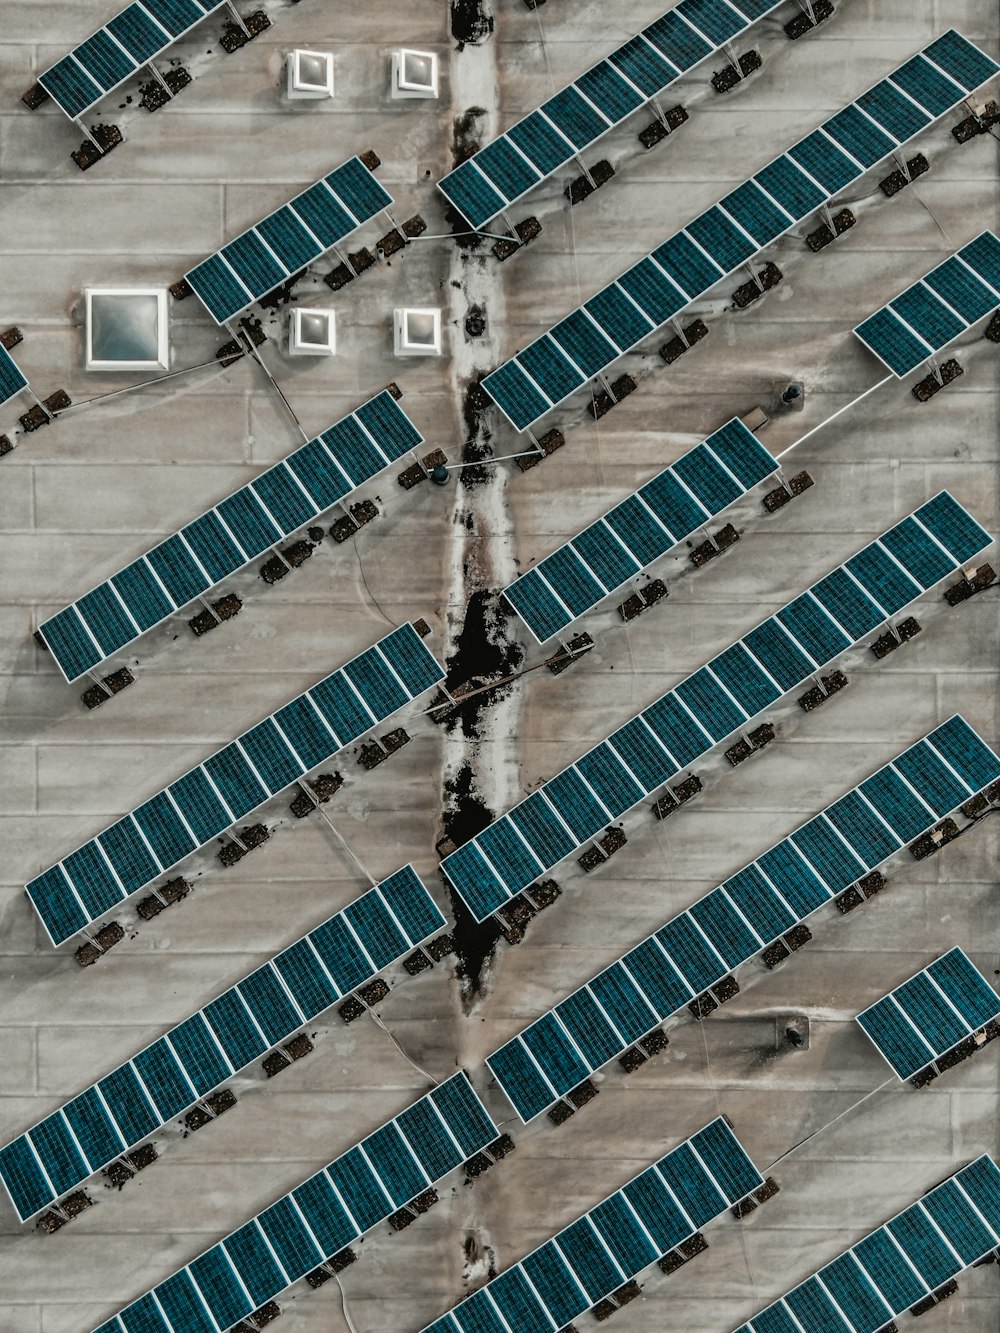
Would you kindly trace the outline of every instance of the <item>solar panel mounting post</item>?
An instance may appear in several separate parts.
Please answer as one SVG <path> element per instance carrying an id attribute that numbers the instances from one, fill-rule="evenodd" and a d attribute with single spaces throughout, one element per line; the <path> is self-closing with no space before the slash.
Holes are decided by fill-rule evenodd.
<path id="1" fill-rule="evenodd" d="M 235 21 L 245 34 L 250 38 L 250 32 L 232 0 L 226 0 L 226 4 L 228 9 L 231 13 Z"/>

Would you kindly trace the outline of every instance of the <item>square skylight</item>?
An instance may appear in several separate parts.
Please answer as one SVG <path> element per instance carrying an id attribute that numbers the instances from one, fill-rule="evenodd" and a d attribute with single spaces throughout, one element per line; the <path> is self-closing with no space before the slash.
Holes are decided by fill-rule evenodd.
<path id="1" fill-rule="evenodd" d="M 287 96 L 293 100 L 310 100 L 334 97 L 334 58 L 332 53 L 297 49 L 289 53 L 287 60 Z"/>
<path id="2" fill-rule="evenodd" d="M 293 356 L 333 356 L 336 352 L 336 316 L 334 310 L 303 307 L 295 307 L 291 313 L 289 344 L 289 354 Z"/>
<path id="3" fill-rule="evenodd" d="M 394 310 L 394 351 L 397 356 L 437 356 L 441 354 L 442 340 L 441 311 L 437 308 L 399 308 Z"/>
<path id="4" fill-rule="evenodd" d="M 410 98 L 437 98 L 439 89 L 438 57 L 435 53 L 405 48 L 401 48 L 392 55 L 392 97 L 401 99 Z"/>
<path id="5" fill-rule="evenodd" d="M 86 313 L 86 335 L 85 368 L 89 371 L 124 371 L 169 369 L 169 344 L 167 290 L 162 288 L 132 288 L 98 289 L 89 288 L 85 290 Z"/>

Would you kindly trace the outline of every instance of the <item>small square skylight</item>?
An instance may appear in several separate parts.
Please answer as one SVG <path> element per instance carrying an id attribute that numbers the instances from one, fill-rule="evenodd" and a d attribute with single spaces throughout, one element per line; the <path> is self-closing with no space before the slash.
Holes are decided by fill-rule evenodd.
<path id="1" fill-rule="evenodd" d="M 441 311 L 437 308 L 399 308 L 394 311 L 394 351 L 397 356 L 436 356 L 441 354 L 442 340 Z"/>
<path id="2" fill-rule="evenodd" d="M 335 310 L 297 307 L 291 313 L 289 341 L 289 354 L 295 356 L 333 356 L 336 352 L 336 319 Z"/>
<path id="3" fill-rule="evenodd" d="M 169 369 L 169 345 L 167 291 L 161 288 L 107 289 L 91 289 L 85 291 L 86 315 L 86 335 L 85 366 L 86 370 L 123 371 Z"/>
<path id="4" fill-rule="evenodd" d="M 287 96 L 293 100 L 310 100 L 334 97 L 334 58 L 332 53 L 297 49 L 289 53 L 287 60 Z"/>
<path id="5" fill-rule="evenodd" d="M 438 57 L 435 53 L 405 48 L 401 48 L 392 55 L 392 98 L 437 98 L 439 89 Z"/>

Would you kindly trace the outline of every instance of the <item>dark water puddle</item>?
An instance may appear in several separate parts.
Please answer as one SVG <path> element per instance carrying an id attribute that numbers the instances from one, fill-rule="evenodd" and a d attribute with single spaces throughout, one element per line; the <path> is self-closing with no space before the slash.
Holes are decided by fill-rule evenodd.
<path id="1" fill-rule="evenodd" d="M 453 691 L 460 686 L 481 687 L 493 679 L 501 680 L 516 672 L 525 656 L 521 646 L 507 638 L 505 628 L 506 616 L 500 609 L 498 592 L 481 588 L 470 596 L 455 652 L 446 659 L 446 687 Z M 510 691 L 511 684 L 502 684 L 476 695 L 450 712 L 442 723 L 450 733 L 460 728 L 465 737 L 475 740 L 480 738 L 479 724 L 483 711 L 490 708 Z"/>
<path id="2" fill-rule="evenodd" d="M 494 17 L 487 12 L 486 0 L 451 0 L 451 32 L 454 39 L 458 42 L 460 51 L 466 44 L 478 45 L 488 39 L 494 32 Z"/>
<path id="3" fill-rule="evenodd" d="M 493 920 L 477 923 L 461 898 L 448 886 L 454 924 L 454 934 L 458 964 L 458 974 L 463 987 L 463 997 L 467 1002 L 481 993 L 483 967 L 494 953 L 500 930 Z M 445 783 L 445 807 L 443 815 L 444 832 L 457 846 L 461 846 L 489 826 L 493 819 L 493 814 L 475 789 L 475 777 L 471 765 L 466 762 L 455 777 Z"/>

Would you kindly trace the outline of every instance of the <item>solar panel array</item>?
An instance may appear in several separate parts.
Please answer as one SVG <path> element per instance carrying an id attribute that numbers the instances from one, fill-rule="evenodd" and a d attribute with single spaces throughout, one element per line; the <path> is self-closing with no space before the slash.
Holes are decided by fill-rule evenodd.
<path id="1" fill-rule="evenodd" d="M 291 1035 L 441 929 L 446 921 L 412 866 L 407 866 L 361 896 L 145 1049 L 0 1150 L 0 1176 L 23 1222 L 80 1184 Z"/>
<path id="2" fill-rule="evenodd" d="M 226 0 L 143 0 L 129 5 L 108 23 L 40 76 L 39 82 L 64 112 L 72 119 L 77 119 L 211 14 L 225 7 Z"/>
<path id="3" fill-rule="evenodd" d="M 211 1333 L 227 1329 L 394 1213 L 496 1138 L 499 1132 L 480 1102 L 466 1074 L 461 1070 L 330 1164 L 105 1323 L 96 1333 Z"/>
<path id="4" fill-rule="evenodd" d="M 858 1015 L 857 1021 L 879 1051 L 901 1079 L 909 1079 L 1000 1016 L 1000 997 L 960 948 L 954 948 Z"/>
<path id="5" fill-rule="evenodd" d="M 902 377 L 952 342 L 1000 305 L 1000 240 L 993 232 L 985 231 L 855 328 L 854 332 L 897 377 Z"/>
<path id="6" fill-rule="evenodd" d="M 992 539 L 947 492 L 943 491 L 656 701 L 441 862 L 443 871 L 477 920 L 483 920 L 539 876 L 576 851 L 593 836 L 768 707 L 987 547 Z"/>
<path id="7" fill-rule="evenodd" d="M 544 642 L 594 606 L 778 469 L 779 464 L 736 417 L 704 441 L 504 589 L 504 595 L 539 642 Z"/>
<path id="8" fill-rule="evenodd" d="M 392 197 L 375 179 L 359 157 L 355 156 L 220 249 L 185 275 L 186 280 L 218 324 L 222 324 L 287 281 L 367 221 L 392 204 Z"/>
<path id="9" fill-rule="evenodd" d="M 959 715 L 954 717 L 672 920 L 487 1058 L 487 1064 L 523 1120 L 530 1120 L 666 1019 L 932 826 L 973 795 L 1000 778 L 1000 760 Z"/>
<path id="10" fill-rule="evenodd" d="M 474 228 L 481 227 L 637 110 L 758 20 L 778 8 L 776 0 L 683 0 L 677 5 L 439 181 L 440 190 Z"/>
<path id="11" fill-rule="evenodd" d="M 41 624 L 39 630 L 66 680 L 72 681 L 129 644 L 349 495 L 352 491 L 423 442 L 423 438 L 389 391 L 378 395 L 101 584 Z"/>
<path id="12" fill-rule="evenodd" d="M 0 407 L 28 386 L 28 381 L 14 361 L 9 352 L 4 346 L 0 343 Z"/>
<path id="13" fill-rule="evenodd" d="M 875 1333 L 894 1319 L 1000 1245 L 1000 1169 L 989 1156 L 984 1154 L 857 1244 L 745 1324 L 736 1333 Z"/>
<path id="14" fill-rule="evenodd" d="M 424 1333 L 536 1333 L 540 1330 L 560 1329 L 762 1185 L 762 1177 L 725 1120 L 719 1117 L 562 1231 L 425 1329 Z"/>
<path id="15" fill-rule="evenodd" d="M 486 390 L 516 428 L 522 431 L 691 303 L 935 120 L 964 101 L 970 93 L 999 71 L 1000 66 L 954 30 L 950 30 L 672 237 L 538 339 L 482 380 Z"/>
<path id="16" fill-rule="evenodd" d="M 404 625 L 331 674 L 27 884 L 26 891 L 54 945 L 63 942 L 192 853 L 441 680 L 445 674 L 411 624 Z"/>

